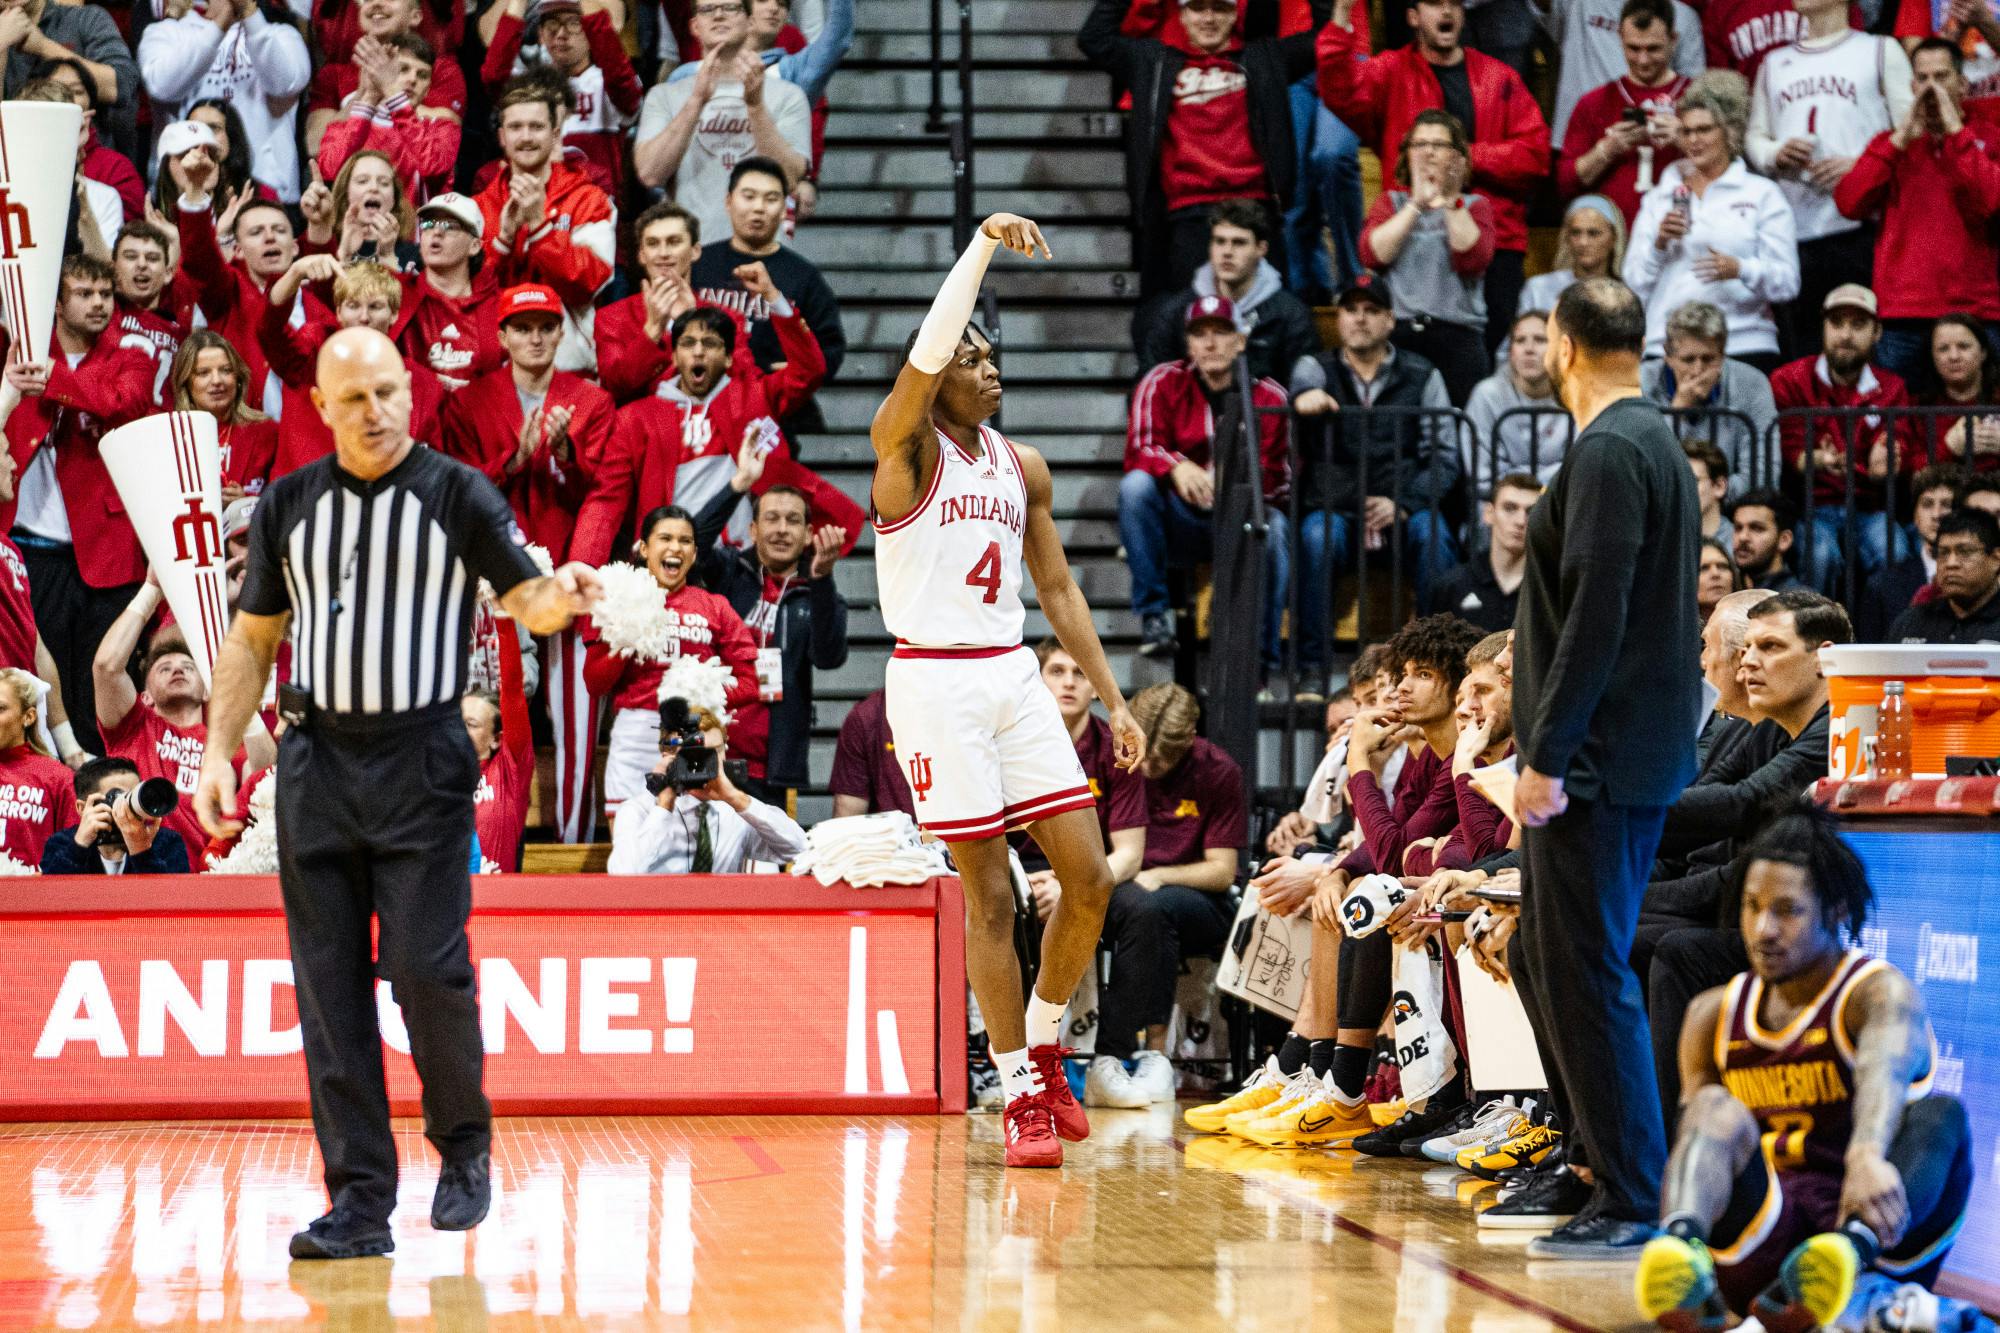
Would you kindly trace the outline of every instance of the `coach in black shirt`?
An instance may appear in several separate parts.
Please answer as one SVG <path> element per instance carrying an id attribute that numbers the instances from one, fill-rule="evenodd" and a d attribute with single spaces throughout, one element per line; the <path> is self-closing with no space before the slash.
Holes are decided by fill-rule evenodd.
<path id="1" fill-rule="evenodd" d="M 483 1047 L 465 928 L 471 901 L 469 862 L 479 765 L 460 717 L 473 612 L 483 577 L 507 613 L 538 635 L 558 632 L 597 595 L 595 572 L 574 564 L 540 577 L 506 500 L 479 472 L 412 442 L 410 377 L 398 350 L 382 334 L 361 327 L 338 332 L 321 349 L 314 399 L 335 440 L 337 452 L 273 483 L 256 508 L 237 613 L 217 660 L 196 812 L 212 835 L 239 831 L 234 755 L 289 624 L 293 647 L 293 683 L 279 692 L 287 727 L 277 762 L 276 815 L 280 872 L 314 1117 L 331 1209 L 290 1241 L 293 1258 L 350 1258 L 389 1252 L 397 1173 L 374 995 L 375 976 L 386 978 L 403 1013 L 422 1090 L 427 1136 L 444 1159 L 431 1214 L 434 1228 L 465 1231 L 483 1219 L 489 1202 L 490 1108 L 482 1088 Z M 379 949 L 371 946 L 371 918 L 379 919 Z"/>
<path id="2" fill-rule="evenodd" d="M 1587 279 L 1565 291 L 1549 324 L 1551 378 L 1580 428 L 1549 490 L 1532 511 L 1514 649 L 1514 707 L 1521 766 L 1515 808 L 1523 825 L 1523 910 L 1514 952 L 1524 1002 L 1535 1028 L 1553 1098 L 1564 1113 L 1569 1166 L 1497 1207 L 1574 1218 L 1529 1246 L 1531 1255 L 1550 1258 L 1609 1258 L 1632 1254 L 1652 1235 L 1667 1150 L 1641 987 L 1627 960 L 1666 809 L 1691 777 L 1699 713 L 1696 587 L 1699 506 L 1693 477 L 1669 424 L 1638 386 L 1645 313 L 1635 294 L 1614 279 Z M 1591 1171 L 1595 1191 L 1576 1175 L 1579 1165 Z"/>

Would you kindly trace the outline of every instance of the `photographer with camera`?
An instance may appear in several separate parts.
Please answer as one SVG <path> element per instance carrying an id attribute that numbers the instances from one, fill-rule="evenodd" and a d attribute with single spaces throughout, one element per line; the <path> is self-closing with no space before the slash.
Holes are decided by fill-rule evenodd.
<path id="1" fill-rule="evenodd" d="M 180 805 L 174 782 L 157 777 L 142 781 L 138 766 L 129 759 L 114 756 L 91 760 L 75 773 L 78 825 L 52 834 L 42 850 L 41 869 L 44 875 L 182 874 L 190 872 L 189 855 L 183 837 L 163 823 Z"/>
<path id="2" fill-rule="evenodd" d="M 721 689 L 689 691 L 695 700 L 670 693 L 660 704 L 660 757 L 644 780 L 649 795 L 629 798 L 616 810 L 608 869 L 611 874 L 741 874 L 750 860 L 784 863 L 800 855 L 807 848 L 805 831 L 780 809 L 744 794 L 727 770 L 742 765 L 725 759 L 727 714 L 722 710 Z M 664 682 L 663 693 L 676 685 L 671 677 Z"/>

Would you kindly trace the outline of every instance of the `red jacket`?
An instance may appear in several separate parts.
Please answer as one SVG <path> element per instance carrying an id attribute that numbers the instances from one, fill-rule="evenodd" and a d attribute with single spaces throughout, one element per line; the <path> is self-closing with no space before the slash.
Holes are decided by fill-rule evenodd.
<path id="1" fill-rule="evenodd" d="M 571 310 L 587 309 L 594 295 L 612 276 L 611 262 L 615 252 L 615 212 L 607 195 L 578 170 L 555 161 L 547 185 L 544 223 L 530 231 L 524 228 L 507 244 L 499 239 L 500 216 L 510 194 L 511 170 L 501 170 L 476 198 L 485 220 L 483 238 L 498 285 L 503 289 L 528 281 L 548 284 Z"/>
<path id="2" fill-rule="evenodd" d="M 2000 161 L 1996 161 L 1997 138 L 1990 127 L 1969 125 L 1944 140 L 1927 134 L 1897 151 L 1888 132 L 1876 135 L 1834 192 L 1834 201 L 1844 216 L 1864 220 L 1879 213 L 1881 222 L 1876 242 L 1874 284 L 1882 318 L 1932 319 L 1950 312 L 1967 312 L 1984 321 L 2000 320 L 2000 246 L 1996 246 L 1990 223 L 2000 211 Z"/>
<path id="3" fill-rule="evenodd" d="M 1470 185 L 1493 200 L 1497 249 L 1524 252 L 1527 241 L 1526 201 L 1550 170 L 1550 133 L 1540 110 L 1516 72 L 1499 61 L 1471 49 L 1465 51 L 1465 65 L 1474 102 L 1477 134 L 1470 146 Z M 1444 108 L 1441 90 L 1427 61 L 1412 45 L 1368 57 L 1363 36 L 1329 21 L 1318 37 L 1318 88 L 1323 102 L 1363 140 L 1375 145 L 1386 178 L 1392 177 L 1402 140 L 1419 111 Z"/>
<path id="4" fill-rule="evenodd" d="M 143 580 L 148 563 L 97 447 L 104 433 L 154 412 L 152 360 L 121 345 L 115 333 L 107 328 L 73 370 L 52 336 L 52 366 L 45 394 L 24 399 L 6 425 L 11 452 L 24 472 L 38 447 L 54 447 L 56 472 L 71 530 L 74 553 L 83 581 L 92 588 L 110 588 Z"/>
<path id="5" fill-rule="evenodd" d="M 703 588 L 685 584 L 675 594 L 662 594 L 665 607 L 677 616 L 672 631 L 677 643 L 677 654 L 700 659 L 719 659 L 732 668 L 733 679 L 724 697 L 731 708 L 758 698 L 755 670 L 756 646 L 750 633 L 726 599 Z M 612 695 L 616 709 L 657 709 L 656 691 L 666 665 L 661 662 L 643 662 L 615 655 L 604 646 L 593 627 L 586 632 L 585 684 L 592 696 Z"/>
<path id="6" fill-rule="evenodd" d="M 625 177 L 627 127 L 637 116 L 646 90 L 607 15 L 600 11 L 583 15 L 583 30 L 588 43 L 591 63 L 571 84 L 575 108 L 563 127 L 564 146 L 579 151 L 611 181 L 613 194 L 621 190 Z M 526 31 L 523 21 L 504 13 L 496 26 L 479 77 L 495 95 L 514 73 Z M 603 98 L 617 114 L 607 115 L 603 107 L 591 105 L 601 89 Z M 590 77 L 593 67 L 598 77 Z"/>
<path id="7" fill-rule="evenodd" d="M 427 367 L 448 391 L 462 388 L 476 378 L 498 367 L 504 359 L 497 337 L 496 308 L 500 290 L 490 269 L 483 269 L 473 280 L 470 293 L 462 299 L 441 294 L 422 273 L 399 272 L 404 294 L 391 334 L 407 359 Z"/>
<path id="8" fill-rule="evenodd" d="M 616 411 L 609 394 L 579 376 L 559 371 L 552 376 L 544 408 L 567 405 L 573 409 L 569 428 L 570 462 L 559 462 L 544 439 L 517 473 L 508 473 L 525 419 L 510 365 L 504 365 L 451 396 L 443 415 L 441 451 L 479 469 L 507 495 L 519 523 L 531 541 L 543 546 L 558 564 L 567 558 L 578 511 L 589 493 L 591 478 L 611 445 Z"/>
<path id="9" fill-rule="evenodd" d="M 320 347 L 339 326 L 333 318 L 309 318 L 302 327 L 292 328 L 277 308 L 265 303 L 256 334 L 273 371 L 283 384 L 284 408 L 276 455 L 268 476 L 273 481 L 335 451 L 335 440 L 310 397 Z M 436 377 L 428 369 L 405 358 L 412 380 L 412 412 L 409 432 L 418 442 L 434 446 L 439 442 L 444 393 Z"/>
<path id="10" fill-rule="evenodd" d="M 1789 409 L 1815 408 L 1836 409 L 1867 406 L 1889 408 L 1909 407 L 1912 402 L 1901 377 L 1871 365 L 1864 368 L 1856 386 L 1834 385 L 1826 374 L 1824 357 L 1803 357 L 1780 367 L 1770 375 L 1773 398 L 1780 415 L 1780 440 L 1785 476 L 1796 494 L 1807 444 L 1806 419 L 1782 415 Z M 1872 449 L 1884 441 L 1890 427 L 1879 417 L 1871 415 L 1850 421 L 1832 418 L 1811 421 L 1814 438 L 1844 444 L 1850 467 L 1855 473 L 1856 508 L 1873 512 L 1884 507 L 1883 483 L 1866 475 Z M 1839 473 L 1814 465 L 1812 506 L 1844 504 L 1845 483 Z M 1894 431 L 1891 466 L 1910 472 L 1923 461 L 1918 450 L 1908 447 L 1912 439 L 1910 419 L 1904 416 Z"/>
<path id="11" fill-rule="evenodd" d="M 278 422 L 267 419 L 222 425 L 218 430 L 223 484 L 241 486 L 247 496 L 260 495 L 271 476 L 277 453 L 279 440 Z"/>
<path id="12" fill-rule="evenodd" d="M 387 154 L 400 181 L 418 203 L 450 188 L 450 177 L 459 152 L 462 130 L 458 123 L 442 118 L 417 116 L 405 98 L 402 105 L 394 109 L 350 103 L 348 114 L 331 122 L 324 131 L 317 160 L 321 177 L 332 182 L 344 164 L 353 156 L 367 149 Z"/>
<path id="13" fill-rule="evenodd" d="M 761 418 L 782 419 L 809 398 L 825 374 L 825 361 L 817 341 L 801 315 L 796 314 L 771 319 L 787 361 L 783 369 L 767 375 L 756 371 L 740 374 L 732 369 L 699 405 L 681 395 L 644 397 L 619 411 L 615 436 L 578 519 L 571 557 L 594 565 L 603 563 L 634 518 L 673 500 L 679 468 L 698 459 L 735 456 L 748 426 Z"/>
<path id="14" fill-rule="evenodd" d="M 181 244 L 181 275 L 191 285 L 208 327 L 218 329 L 245 359 L 251 375 L 245 399 L 258 408 L 263 407 L 266 382 L 272 371 L 258 328 L 269 304 L 265 294 L 240 263 L 225 261 L 218 244 L 212 212 L 182 209 L 178 211 L 177 228 Z M 307 324 L 333 324 L 333 314 L 309 290 L 302 290 L 297 299 L 305 303 Z"/>
<path id="15" fill-rule="evenodd" d="M 1178 461 L 1189 461 L 1206 468 L 1212 465 L 1211 447 L 1216 427 L 1215 409 L 1191 360 L 1162 363 L 1146 373 L 1135 390 L 1130 411 L 1124 462 L 1126 471 L 1142 471 L 1164 479 Z M 1273 379 L 1261 378 L 1252 387 L 1256 407 L 1279 409 L 1258 414 L 1264 497 L 1272 503 L 1283 503 L 1290 486 L 1289 436 L 1285 392 Z"/>
<path id="16" fill-rule="evenodd" d="M 645 297 L 643 292 L 599 308 L 595 313 L 594 336 L 597 352 L 599 381 L 621 406 L 652 393 L 660 382 L 674 374 L 674 364 L 670 344 L 671 330 L 664 331 L 659 342 L 645 336 Z M 696 304 L 725 313 L 737 330 L 731 375 L 739 378 L 757 368 L 749 347 L 750 335 L 740 314 L 728 308 L 701 299 Z"/>

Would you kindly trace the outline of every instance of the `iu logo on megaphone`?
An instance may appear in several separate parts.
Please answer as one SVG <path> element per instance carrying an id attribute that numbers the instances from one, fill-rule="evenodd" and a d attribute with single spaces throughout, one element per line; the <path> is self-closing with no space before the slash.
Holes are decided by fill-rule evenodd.
<path id="1" fill-rule="evenodd" d="M 28 208 L 14 200 L 8 186 L 0 184 L 0 260 L 13 260 L 22 252 L 36 248 Z"/>
<path id="2" fill-rule="evenodd" d="M 207 568 L 221 553 L 222 545 L 218 520 L 199 496 L 187 496 L 185 512 L 173 519 L 172 530 L 176 546 L 176 559 L 184 561 L 192 560 L 197 568 Z"/>

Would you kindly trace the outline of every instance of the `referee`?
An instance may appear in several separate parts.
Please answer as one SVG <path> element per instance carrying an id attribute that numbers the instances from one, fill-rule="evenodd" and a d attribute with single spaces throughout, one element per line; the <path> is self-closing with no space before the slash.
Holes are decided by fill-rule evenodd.
<path id="1" fill-rule="evenodd" d="M 490 582 L 505 610 L 537 635 L 560 631 L 598 595 L 594 571 L 574 564 L 540 577 L 504 497 L 476 471 L 412 441 L 410 379 L 398 349 L 383 335 L 361 327 L 335 333 L 319 354 L 314 401 L 334 436 L 337 452 L 279 480 L 256 507 L 238 613 L 216 660 L 207 752 L 194 802 L 204 827 L 218 836 L 241 829 L 230 760 L 260 699 L 280 641 L 292 630 L 294 682 L 279 693 L 287 728 L 279 750 L 276 803 L 280 871 L 315 1126 L 332 1207 L 290 1241 L 293 1258 L 349 1258 L 389 1253 L 398 1177 L 373 990 L 378 976 L 391 982 L 422 1083 L 426 1135 L 444 1160 L 430 1215 L 436 1229 L 469 1230 L 488 1212 L 491 1108 L 482 1090 L 483 1047 L 466 931 L 478 763 L 459 714 L 479 579 Z M 379 949 L 371 949 L 371 916 L 379 922 Z"/>

